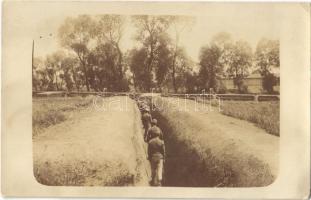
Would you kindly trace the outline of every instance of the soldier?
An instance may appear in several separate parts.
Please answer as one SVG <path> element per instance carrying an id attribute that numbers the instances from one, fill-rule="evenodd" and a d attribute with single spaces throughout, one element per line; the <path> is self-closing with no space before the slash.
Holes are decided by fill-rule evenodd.
<path id="1" fill-rule="evenodd" d="M 163 140 L 163 133 L 161 129 L 157 126 L 157 119 L 153 118 L 155 119 L 152 119 L 151 123 L 152 127 L 150 128 L 149 129 L 146 135 L 145 140 L 147 142 L 149 142 L 152 138 L 152 136 L 155 132 L 159 132 L 160 135 L 159 136 L 160 139 Z"/>
<path id="2" fill-rule="evenodd" d="M 162 181 L 163 165 L 165 157 L 165 150 L 164 141 L 160 139 L 160 135 L 161 135 L 160 129 L 154 129 L 156 130 L 150 133 L 152 133 L 150 141 L 148 143 L 148 159 L 150 162 L 151 166 L 152 176 L 151 185 L 154 186 L 160 186 L 162 185 Z"/>
<path id="3" fill-rule="evenodd" d="M 144 137 L 145 141 L 146 141 L 148 130 L 150 129 L 151 125 L 152 118 L 150 112 L 150 110 L 146 105 L 143 109 L 143 111 L 142 120 L 145 131 L 144 133 Z"/>

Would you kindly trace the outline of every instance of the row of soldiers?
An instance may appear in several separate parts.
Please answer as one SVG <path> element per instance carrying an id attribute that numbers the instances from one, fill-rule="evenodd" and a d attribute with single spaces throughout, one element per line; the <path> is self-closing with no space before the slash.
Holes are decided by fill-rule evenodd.
<path id="1" fill-rule="evenodd" d="M 141 108 L 142 112 L 142 120 L 144 128 L 144 139 L 145 141 L 148 145 L 148 159 L 151 165 L 152 179 L 150 182 L 151 187 L 152 186 L 161 186 L 162 184 L 163 166 L 165 159 L 165 152 L 164 139 L 162 130 L 158 127 L 157 123 L 157 119 L 151 117 L 150 108 L 147 104 L 143 104 Z"/>

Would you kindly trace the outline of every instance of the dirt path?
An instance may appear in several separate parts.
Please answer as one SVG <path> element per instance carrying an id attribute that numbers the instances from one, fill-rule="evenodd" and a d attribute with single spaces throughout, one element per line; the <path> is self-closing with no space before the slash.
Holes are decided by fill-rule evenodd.
<path id="1" fill-rule="evenodd" d="M 213 173 L 214 159 L 218 160 L 217 162 L 223 163 L 224 168 L 231 168 L 232 172 L 232 180 L 227 182 L 229 186 L 250 184 L 256 186 L 262 184 L 256 181 L 256 176 L 265 176 L 265 174 L 257 174 L 262 170 L 266 168 L 268 174 L 276 177 L 278 173 L 279 151 L 279 137 L 269 134 L 264 130 L 257 127 L 253 124 L 246 121 L 223 115 L 214 107 L 212 111 L 199 109 L 202 104 L 189 100 L 183 100 L 178 104 L 176 98 L 162 98 L 163 100 L 159 102 L 155 99 L 155 104 L 159 104 L 162 108 L 167 109 L 160 112 L 160 117 L 164 117 L 163 121 L 168 121 L 167 124 L 162 123 L 162 126 L 169 131 L 167 134 L 173 134 L 173 137 L 169 137 L 169 154 L 175 162 L 180 162 L 180 165 L 189 165 L 186 163 L 195 163 L 197 164 L 187 166 L 179 172 L 175 170 L 177 166 L 170 161 L 171 166 L 167 166 L 167 170 L 172 174 L 168 181 L 171 187 L 182 182 L 182 186 L 187 186 L 187 182 L 194 185 L 205 185 L 204 180 L 199 183 L 195 183 L 196 180 L 190 177 L 182 177 L 186 180 L 174 180 L 181 177 L 181 174 L 191 174 L 192 177 L 196 176 L 197 180 L 201 177 L 200 173 L 193 174 L 194 168 L 198 168 L 204 174 L 204 169 L 197 166 L 201 163 L 207 167 L 205 171 L 213 170 L 207 173 L 207 178 L 211 179 L 215 178 L 216 183 L 218 175 Z M 207 163 L 201 161 L 203 155 L 207 155 L 212 160 L 207 160 Z M 213 186 L 217 185 L 214 181 L 205 183 L 207 185 Z M 227 184 L 219 180 L 220 185 L 224 186 Z M 184 152 L 187 145 L 189 150 Z M 196 161 L 193 157 L 199 156 Z M 177 158 L 182 156 L 186 158 Z"/>
<path id="2" fill-rule="evenodd" d="M 104 102 L 98 103 L 97 109 L 91 108 L 77 114 L 72 120 L 50 127 L 38 137 L 34 138 L 33 142 L 35 171 L 37 175 L 37 179 L 42 179 L 41 182 L 50 182 L 50 184 L 89 185 L 119 185 L 135 183 L 142 185 L 148 185 L 148 173 L 146 170 L 145 155 L 143 138 L 140 119 L 137 115 L 138 110 L 134 102 L 129 97 L 113 97 L 111 98 L 106 98 Z M 68 175 L 69 172 L 73 176 L 63 180 L 55 180 L 55 175 Z M 107 107 L 103 110 L 103 105 Z"/>
<path id="3" fill-rule="evenodd" d="M 199 109 L 204 107 L 202 104 L 198 106 L 199 102 L 196 106 L 194 101 L 190 100 L 186 100 L 186 108 L 184 111 L 191 115 L 194 121 L 196 121 L 204 126 L 202 128 L 215 130 L 215 134 L 221 133 L 225 137 L 229 139 L 234 139 L 239 138 L 245 145 L 239 147 L 241 148 L 245 148 L 244 150 L 256 152 L 254 153 L 268 161 L 271 165 L 274 172 L 277 172 L 278 161 L 279 155 L 279 137 L 269 134 L 264 130 L 256 126 L 252 123 L 242 120 L 224 115 L 219 112 L 217 107 L 212 107 L 212 109 L 205 107 L 207 110 Z M 167 98 L 170 104 L 174 105 L 175 98 Z M 184 106 L 184 104 L 180 104 L 180 106 Z"/>
<path id="4" fill-rule="evenodd" d="M 40 135 L 33 140 L 34 160 L 34 172 L 38 181 L 47 185 L 73 185 L 96 186 L 122 186 L 126 185 L 147 186 L 150 178 L 150 166 L 147 157 L 146 145 L 143 140 L 143 130 L 140 117 L 140 113 L 134 101 L 127 97 L 110 97 L 98 102 L 95 106 L 77 113 L 69 120 L 48 128 Z M 167 162 L 165 169 L 167 175 L 167 186 L 245 186 L 249 185 L 256 186 L 270 182 L 263 177 L 260 183 L 256 180 L 261 176 L 270 178 L 277 176 L 278 166 L 279 138 L 267 133 L 253 124 L 245 121 L 223 115 L 216 109 L 209 111 L 195 110 L 199 107 L 191 100 L 183 100 L 182 104 L 176 105 L 176 98 L 164 98 L 167 110 L 158 113 L 159 125 L 167 134 L 171 134 L 166 141 L 168 152 Z"/>
<path id="5" fill-rule="evenodd" d="M 244 145 L 240 145 L 239 150 L 253 153 L 260 157 L 269 163 L 273 174 L 276 174 L 278 170 L 279 153 L 279 137 L 272 135 L 268 133 L 264 130 L 259 128 L 252 123 L 242 120 L 224 115 L 216 111 L 216 109 L 213 111 L 203 113 L 191 112 L 195 120 L 197 120 L 209 127 L 209 129 L 220 130 L 215 132 L 224 134 L 224 138 L 225 137 L 232 140 L 238 138 L 241 142 L 242 140 Z"/>

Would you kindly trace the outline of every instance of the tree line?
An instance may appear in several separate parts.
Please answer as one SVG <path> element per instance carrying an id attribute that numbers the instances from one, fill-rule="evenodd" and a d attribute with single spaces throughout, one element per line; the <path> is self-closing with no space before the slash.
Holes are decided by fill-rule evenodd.
<path id="1" fill-rule="evenodd" d="M 226 92 L 226 88 L 222 83 L 221 79 L 225 77 L 232 78 L 240 93 L 247 92 L 247 87 L 244 83 L 244 79 L 256 68 L 263 78 L 263 88 L 269 93 L 273 93 L 273 87 L 280 80 L 272 73 L 274 68 L 279 68 L 279 41 L 275 40 L 263 39 L 259 41 L 254 53 L 248 42 L 244 41 L 234 41 L 228 33 L 221 32 L 213 37 L 209 44 L 202 46 L 199 56 L 199 63 L 195 63 L 187 54 L 186 50 L 181 44 L 183 32 L 190 31 L 195 22 L 195 18 L 184 16 L 159 16 L 139 15 L 128 18 L 120 15 L 101 15 L 97 16 L 82 15 L 66 18 L 58 31 L 58 39 L 62 48 L 44 58 L 35 58 L 33 65 L 33 90 L 38 91 L 53 91 L 57 90 L 78 91 L 103 91 L 124 92 L 128 91 L 145 92 L 150 92 L 154 90 L 158 92 L 191 93 L 197 93 L 212 88 L 216 92 Z M 135 44 L 132 49 L 124 51 L 121 47 L 121 43 L 124 38 L 125 26 L 130 23 L 135 29 L 133 37 Z"/>

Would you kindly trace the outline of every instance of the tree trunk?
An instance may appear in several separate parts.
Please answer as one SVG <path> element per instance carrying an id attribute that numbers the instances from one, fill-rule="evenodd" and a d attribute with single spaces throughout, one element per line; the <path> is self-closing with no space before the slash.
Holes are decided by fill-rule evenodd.
<path id="1" fill-rule="evenodd" d="M 87 71 L 85 64 L 83 62 L 82 66 L 83 64 L 84 75 L 87 89 L 88 93 L 90 91 L 89 86 L 88 78 Z"/>
<path id="2" fill-rule="evenodd" d="M 81 55 L 80 53 L 76 52 L 80 61 L 81 62 L 84 73 L 85 82 L 87 89 L 88 92 L 90 90 L 89 86 L 88 77 L 86 66 L 85 60 L 83 59 L 81 59 L 85 57 L 84 56 L 83 54 Z M 82 58 L 80 57 L 82 56 Z"/>
<path id="3" fill-rule="evenodd" d="M 91 90 L 89 88 L 88 76 L 87 72 L 86 65 L 85 61 L 83 60 L 82 59 L 78 53 L 78 55 L 79 59 L 82 65 L 82 66 L 84 73 L 85 82 L 87 89 L 87 91 Z"/>
<path id="4" fill-rule="evenodd" d="M 118 44 L 116 44 L 116 48 L 118 52 L 118 63 L 119 75 L 120 79 L 123 79 L 123 68 L 122 64 L 123 56 L 122 51 L 120 49 Z"/>
<path id="5" fill-rule="evenodd" d="M 115 44 L 118 54 L 118 62 L 117 66 L 118 65 L 119 81 L 122 81 L 123 79 L 123 68 L 122 63 L 123 55 L 121 49 L 119 47 L 118 43 Z M 118 84 L 117 90 L 118 89 L 119 91 L 123 91 L 123 89 L 124 89 L 122 84 Z"/>
<path id="6" fill-rule="evenodd" d="M 54 77 L 55 75 L 56 88 L 57 92 L 59 90 L 57 76 L 55 72 Z"/>
<path id="7" fill-rule="evenodd" d="M 75 72 L 73 66 L 72 67 L 73 78 L 77 91 L 79 91 L 79 87 L 77 81 Z"/>
<path id="8" fill-rule="evenodd" d="M 173 85 L 174 93 L 177 93 L 176 81 L 175 74 L 176 73 L 175 70 L 175 58 L 176 60 L 175 55 L 176 55 L 175 53 L 173 60 L 174 58 L 173 62 L 172 71 L 172 77 Z"/>
<path id="9" fill-rule="evenodd" d="M 177 93 L 176 78 L 176 70 L 175 68 L 177 55 L 178 47 L 179 37 L 177 31 L 176 33 L 175 49 L 175 50 L 173 58 L 172 70 L 172 74 L 173 88 L 175 93 Z"/>
<path id="10" fill-rule="evenodd" d="M 147 63 L 146 72 L 147 70 L 147 75 L 149 76 L 152 70 L 152 64 L 154 57 L 154 46 L 153 41 L 151 38 L 150 49 L 150 53 Z M 147 79 L 147 81 L 146 85 L 145 90 L 149 92 L 151 91 L 151 79 Z"/>

